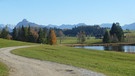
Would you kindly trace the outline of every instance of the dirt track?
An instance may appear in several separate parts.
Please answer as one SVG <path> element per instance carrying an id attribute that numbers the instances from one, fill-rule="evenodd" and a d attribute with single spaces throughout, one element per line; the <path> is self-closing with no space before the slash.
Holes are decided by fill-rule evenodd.
<path id="1" fill-rule="evenodd" d="M 83 69 L 74 67 L 61 64 L 51 62 L 47 61 L 43 61 L 32 59 L 27 58 L 19 56 L 14 55 L 10 53 L 11 50 L 19 48 L 24 48 L 29 46 L 16 46 L 18 47 L 14 47 L 2 48 L 0 50 L 0 61 L 1 61 L 8 65 L 10 69 L 10 71 L 9 76 L 105 76 L 102 74 L 98 73 L 91 71 L 90 71 Z"/>

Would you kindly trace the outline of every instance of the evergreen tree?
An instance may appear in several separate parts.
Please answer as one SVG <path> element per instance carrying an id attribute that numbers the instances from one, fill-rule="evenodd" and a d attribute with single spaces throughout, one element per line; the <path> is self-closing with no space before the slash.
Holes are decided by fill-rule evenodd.
<path id="1" fill-rule="evenodd" d="M 30 36 L 31 40 L 30 38 L 31 42 L 37 43 L 38 38 L 38 34 L 35 30 L 31 30 L 31 35 Z"/>
<path id="2" fill-rule="evenodd" d="M 111 42 L 115 43 L 119 41 L 117 35 L 115 34 L 111 36 Z"/>
<path id="3" fill-rule="evenodd" d="M 116 35 L 118 39 L 120 42 L 124 40 L 124 33 L 119 23 L 116 23 L 117 27 L 117 30 Z"/>
<path id="4" fill-rule="evenodd" d="M 19 32 L 20 36 L 19 34 L 19 40 L 24 41 L 29 41 L 28 38 L 28 28 L 23 26 L 22 24 L 22 28 L 20 28 Z"/>
<path id="5" fill-rule="evenodd" d="M 20 30 L 20 36 L 19 36 L 21 41 L 25 41 L 25 29 L 23 25 L 22 26 Z"/>
<path id="6" fill-rule="evenodd" d="M 39 35 L 38 39 L 38 43 L 45 43 L 45 33 L 42 28 L 40 28 L 38 34 Z"/>
<path id="7" fill-rule="evenodd" d="M 32 42 L 32 39 L 31 41 L 32 37 L 31 28 L 29 24 L 28 31 L 28 42 Z"/>
<path id="8" fill-rule="evenodd" d="M 16 26 L 13 30 L 13 35 L 12 35 L 14 40 L 17 40 L 18 34 Z"/>
<path id="9" fill-rule="evenodd" d="M 22 35 L 21 31 L 21 27 L 19 27 L 18 30 L 18 35 L 17 40 L 22 41 L 22 39 L 21 36 L 22 38 L 21 33 Z"/>
<path id="10" fill-rule="evenodd" d="M 31 28 L 30 25 L 27 29 L 27 35 L 26 33 L 27 37 L 28 41 L 27 39 L 28 42 L 33 42 L 34 43 L 38 42 L 38 35 L 37 31 L 34 30 L 34 28 Z"/>
<path id="11" fill-rule="evenodd" d="M 28 28 L 26 26 L 24 29 L 24 41 L 28 41 Z"/>
<path id="12" fill-rule="evenodd" d="M 110 43 L 111 42 L 110 37 L 110 35 L 108 31 L 106 29 L 106 31 L 103 38 L 103 42 L 106 43 Z"/>
<path id="13" fill-rule="evenodd" d="M 6 27 L 2 29 L 1 36 L 1 38 L 7 39 L 8 33 L 9 35 L 8 27 L 6 25 Z"/>
<path id="14" fill-rule="evenodd" d="M 112 35 L 116 34 L 117 28 L 116 24 L 114 23 L 113 22 L 110 32 L 111 36 Z"/>
<path id="15" fill-rule="evenodd" d="M 124 33 L 119 23 L 113 23 L 112 27 L 110 31 L 111 36 L 116 38 L 117 37 L 118 39 L 118 41 L 121 41 L 119 42 L 123 41 L 124 37 Z M 116 37 L 115 36 L 116 34 Z"/>

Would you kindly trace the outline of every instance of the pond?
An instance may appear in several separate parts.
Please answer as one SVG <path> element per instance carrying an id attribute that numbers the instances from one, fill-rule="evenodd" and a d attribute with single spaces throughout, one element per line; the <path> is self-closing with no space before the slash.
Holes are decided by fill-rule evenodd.
<path id="1" fill-rule="evenodd" d="M 76 46 L 74 47 L 79 48 L 92 49 L 99 50 L 112 51 L 124 52 L 135 53 L 135 45 L 120 45 L 116 46 Z"/>

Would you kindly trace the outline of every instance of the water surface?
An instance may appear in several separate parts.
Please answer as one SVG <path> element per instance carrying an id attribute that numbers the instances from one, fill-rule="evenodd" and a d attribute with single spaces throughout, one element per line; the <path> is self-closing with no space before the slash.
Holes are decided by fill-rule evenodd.
<path id="1" fill-rule="evenodd" d="M 92 49 L 99 50 L 108 51 L 112 51 L 125 52 L 131 52 L 135 53 L 135 45 L 120 45 L 116 46 L 76 46 L 74 47 L 79 48 Z"/>

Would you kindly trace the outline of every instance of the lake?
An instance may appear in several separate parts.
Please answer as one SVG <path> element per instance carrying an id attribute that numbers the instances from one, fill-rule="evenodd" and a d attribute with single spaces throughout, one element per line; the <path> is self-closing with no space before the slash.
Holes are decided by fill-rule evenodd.
<path id="1" fill-rule="evenodd" d="M 99 50 L 112 51 L 125 52 L 135 53 L 135 45 L 119 45 L 115 46 L 76 46 L 74 47 L 79 48 L 92 49 Z"/>

